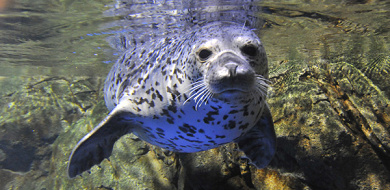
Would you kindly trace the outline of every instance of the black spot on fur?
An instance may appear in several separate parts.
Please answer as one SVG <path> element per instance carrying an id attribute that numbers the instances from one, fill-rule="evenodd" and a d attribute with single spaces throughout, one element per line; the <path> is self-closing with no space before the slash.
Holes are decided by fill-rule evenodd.
<path id="1" fill-rule="evenodd" d="M 224 125 L 224 129 L 234 129 L 236 126 L 236 122 L 232 120 L 231 119 L 227 125 Z"/>
<path id="2" fill-rule="evenodd" d="M 215 115 L 219 115 L 219 111 L 218 109 L 214 111 L 209 111 L 206 115 L 208 116 L 203 119 L 204 123 L 205 123 L 209 124 L 211 120 L 212 121 L 213 121 L 216 119 L 212 116 Z"/>
<path id="3" fill-rule="evenodd" d="M 145 49 L 142 49 L 141 54 L 140 52 L 140 57 L 144 57 L 143 56 L 146 51 Z"/>
<path id="4" fill-rule="evenodd" d="M 249 124 L 250 123 L 245 123 L 247 124 L 240 125 L 239 129 L 244 130 L 247 128 L 248 128 Z"/>
<path id="5" fill-rule="evenodd" d="M 143 104 L 141 103 L 147 102 L 147 99 L 145 99 L 142 97 L 140 97 L 138 101 L 136 100 L 134 100 L 132 101 L 138 105 Z"/>
<path id="6" fill-rule="evenodd" d="M 137 112 L 140 112 L 142 110 L 138 107 L 133 107 L 133 110 Z"/>
<path id="7" fill-rule="evenodd" d="M 190 133 L 195 134 L 197 129 L 196 128 L 196 127 L 185 123 L 185 124 L 182 125 L 184 126 L 179 126 L 179 128 L 182 132 L 186 133 Z"/>
<path id="8" fill-rule="evenodd" d="M 179 126 L 179 130 L 180 130 L 185 133 L 189 132 L 188 131 L 188 129 L 181 126 Z"/>
<path id="9" fill-rule="evenodd" d="M 144 92 L 149 95 L 151 91 L 151 89 L 149 89 Z"/>
<path id="10" fill-rule="evenodd" d="M 187 100 L 188 98 L 189 97 L 185 94 L 183 94 L 184 100 Z"/>
<path id="11" fill-rule="evenodd" d="M 230 114 L 234 114 L 238 112 L 238 110 L 232 110 L 228 113 Z"/>
<path id="12" fill-rule="evenodd" d="M 162 111 L 161 115 L 163 116 L 172 117 L 170 114 L 170 112 L 166 109 L 162 109 Z"/>
<path id="13" fill-rule="evenodd" d="M 172 102 L 173 103 L 169 105 L 167 109 L 172 112 L 175 113 L 177 112 L 177 108 L 175 104 Z"/>
<path id="14" fill-rule="evenodd" d="M 227 137 L 224 135 L 221 136 L 217 135 L 214 137 L 218 138 L 222 138 L 222 139 Z"/>
<path id="15" fill-rule="evenodd" d="M 243 111 L 243 116 L 248 116 L 249 115 L 248 108 L 249 105 L 245 105 L 243 109 L 244 113 Z"/>
<path id="16" fill-rule="evenodd" d="M 139 83 L 137 84 L 141 84 L 141 83 L 143 79 L 144 78 L 138 78 L 137 82 Z"/>
<path id="17" fill-rule="evenodd" d="M 181 84 L 185 81 L 180 78 L 177 78 L 178 82 Z"/>
<path id="18" fill-rule="evenodd" d="M 184 136 L 179 135 L 179 138 L 183 139 L 189 142 L 196 143 L 203 143 L 203 141 L 195 140 L 188 139 L 183 137 Z"/>
<path id="19" fill-rule="evenodd" d="M 150 107 L 154 107 L 155 106 L 154 101 L 152 101 L 149 103 Z"/>
<path id="20" fill-rule="evenodd" d="M 177 67 L 174 71 L 174 74 L 178 74 L 176 73 L 182 74 L 182 71 L 178 68 Z"/>
<path id="21" fill-rule="evenodd" d="M 172 118 L 167 118 L 167 122 L 170 124 L 174 124 L 174 119 Z"/>
<path id="22" fill-rule="evenodd" d="M 177 87 L 176 83 L 173 87 L 175 88 L 173 89 L 172 89 L 169 87 L 167 87 L 167 92 L 171 94 L 173 100 L 176 100 L 176 97 L 180 95 L 180 94 L 176 89 Z"/>
<path id="23" fill-rule="evenodd" d="M 218 144 L 213 140 L 211 140 L 207 142 L 212 143 L 215 145 Z"/>
<path id="24" fill-rule="evenodd" d="M 169 142 L 175 146 L 179 146 L 171 140 L 168 140 Z"/>
<path id="25" fill-rule="evenodd" d="M 156 139 L 156 136 L 152 134 L 147 135 L 151 138 Z"/>
<path id="26" fill-rule="evenodd" d="M 198 132 L 203 134 L 205 131 L 202 129 L 197 130 L 200 131 Z"/>
<path id="27" fill-rule="evenodd" d="M 163 96 L 158 92 L 160 91 L 156 90 L 157 97 L 161 100 L 159 101 L 163 101 Z"/>

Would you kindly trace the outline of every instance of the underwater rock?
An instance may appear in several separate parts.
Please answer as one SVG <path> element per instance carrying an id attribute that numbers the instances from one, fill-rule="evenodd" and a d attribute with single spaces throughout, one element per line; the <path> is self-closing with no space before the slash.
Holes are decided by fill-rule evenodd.
<path id="1" fill-rule="evenodd" d="M 100 79 L 98 78 L 94 80 L 82 77 L 72 79 L 68 78 L 50 77 L 41 76 L 24 79 L 20 79 L 25 85 L 13 89 L 2 95 L 0 109 L 1 113 L 0 122 L 0 148 L 2 151 L 0 158 L 0 164 L 1 176 L 4 177 L 1 188 L 9 182 L 9 188 L 17 187 L 21 187 L 29 189 L 35 189 L 35 183 L 32 179 L 48 176 L 50 169 L 48 166 L 51 161 L 52 145 L 62 131 L 76 120 L 82 117 L 83 113 L 96 103 L 95 95 L 98 90 L 90 88 L 97 87 Z M 9 79 L 3 79 L 3 82 Z"/>
<path id="2" fill-rule="evenodd" d="M 274 90 L 270 99 L 270 106 L 275 118 L 274 120 L 278 137 L 278 150 L 276 158 L 271 167 L 282 173 L 289 173 L 305 181 L 308 186 L 313 189 L 369 189 L 374 187 L 385 189 L 389 187 L 389 165 L 388 142 L 390 138 L 386 124 L 390 111 L 388 98 L 361 72 L 351 65 L 344 62 L 334 63 L 328 63 L 324 62 L 311 65 L 298 70 L 291 70 L 280 72 L 275 72 L 271 77 L 274 81 Z M 285 63 L 290 67 L 292 63 Z"/>

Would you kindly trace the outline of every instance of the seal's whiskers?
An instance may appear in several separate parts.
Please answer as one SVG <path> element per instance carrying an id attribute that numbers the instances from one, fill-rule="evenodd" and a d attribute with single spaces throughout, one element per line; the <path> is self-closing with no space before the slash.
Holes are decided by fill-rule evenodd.
<path id="1" fill-rule="evenodd" d="M 196 109 L 201 106 L 204 101 L 205 104 L 204 105 L 208 104 L 207 103 L 207 101 L 212 93 L 210 90 L 209 91 L 207 87 L 204 91 L 205 92 L 201 92 L 204 94 L 200 97 L 199 101 L 197 101 L 196 105 Z"/>
<path id="2" fill-rule="evenodd" d="M 213 94 L 209 89 L 203 78 L 199 78 L 201 79 L 196 80 L 196 82 L 191 83 L 191 88 L 184 93 L 188 93 L 189 91 L 189 97 L 184 101 L 183 105 L 192 99 L 194 100 L 196 104 L 195 107 L 196 111 L 204 102 L 204 105 L 206 105 L 208 100 L 213 96 Z"/>
<path id="3" fill-rule="evenodd" d="M 184 93 L 188 93 L 189 91 L 189 96 L 183 103 L 183 105 L 189 101 L 190 99 L 194 98 L 195 102 L 196 102 L 197 99 L 203 92 L 207 87 L 202 78 L 201 78 L 196 81 L 197 82 L 191 83 L 191 85 L 192 87 Z"/>
<path id="4" fill-rule="evenodd" d="M 255 86 L 257 93 L 259 93 L 260 96 L 265 97 L 266 97 L 268 88 L 269 88 L 269 85 L 270 81 L 262 76 L 260 75 L 256 75 L 256 81 Z"/>

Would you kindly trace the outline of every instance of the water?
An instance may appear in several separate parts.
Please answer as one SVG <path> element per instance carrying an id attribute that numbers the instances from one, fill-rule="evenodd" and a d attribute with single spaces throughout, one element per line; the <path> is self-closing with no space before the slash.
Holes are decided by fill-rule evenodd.
<path id="1" fill-rule="evenodd" d="M 237 6 L 235 1 L 220 7 L 228 13 L 224 16 L 213 15 L 214 10 L 206 4 L 177 4 L 167 1 L 164 7 L 148 6 L 146 0 L 131 4 L 131 12 L 125 4 L 116 4 L 109 0 L 64 0 L 2 0 L 0 4 L 0 90 L 0 104 L 1 108 L 0 127 L 0 189 L 7 187 L 61 189 L 59 182 L 51 182 L 53 177 L 63 178 L 64 166 L 53 166 L 53 159 L 58 152 L 69 154 L 75 140 L 64 141 L 61 135 L 73 128 L 88 122 L 93 127 L 106 112 L 102 96 L 102 83 L 118 54 L 124 47 L 118 41 L 118 35 L 133 39 L 135 43 L 154 39 L 173 31 L 185 30 L 203 22 L 202 16 L 207 15 L 207 19 L 233 19 L 232 15 L 243 10 L 248 11 L 243 16 L 233 17 L 237 21 L 258 32 L 267 51 L 270 67 L 270 75 L 274 80 L 284 72 L 288 72 L 296 67 L 302 68 L 322 63 L 347 62 L 359 70 L 389 99 L 390 95 L 390 39 L 390 1 L 368 0 L 321 1 L 297 0 L 261 1 L 261 8 Z M 62 147 L 61 142 L 69 142 L 69 146 Z M 45 179 L 40 182 L 31 182 L 38 178 Z M 256 20 L 257 15 L 265 20 Z M 379 110 L 388 108 L 379 106 Z"/>

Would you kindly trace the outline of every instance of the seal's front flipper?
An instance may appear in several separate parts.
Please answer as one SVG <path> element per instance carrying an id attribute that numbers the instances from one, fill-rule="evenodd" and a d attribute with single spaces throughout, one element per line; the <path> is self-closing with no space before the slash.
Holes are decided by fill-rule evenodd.
<path id="1" fill-rule="evenodd" d="M 125 112 L 120 107 L 116 107 L 102 122 L 89 133 L 81 139 L 73 150 L 69 159 L 68 166 L 68 176 L 71 178 L 81 174 L 83 172 L 89 170 L 93 166 L 100 163 L 103 159 L 107 158 L 111 155 L 114 144 L 120 137 L 132 131 L 133 127 L 131 120 L 131 113 Z"/>
<path id="2" fill-rule="evenodd" d="M 257 124 L 246 134 L 240 138 L 236 142 L 238 143 L 240 150 L 242 150 L 250 160 L 252 164 L 253 164 L 258 168 L 264 168 L 269 164 L 273 157 L 276 151 L 276 139 L 272 117 L 269 109 L 267 104 L 264 110 L 263 114 Z"/>

